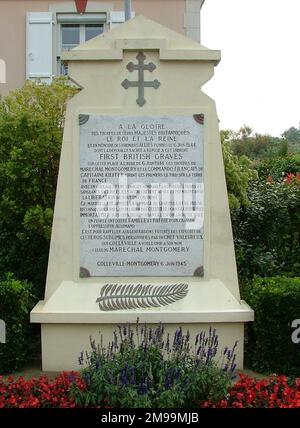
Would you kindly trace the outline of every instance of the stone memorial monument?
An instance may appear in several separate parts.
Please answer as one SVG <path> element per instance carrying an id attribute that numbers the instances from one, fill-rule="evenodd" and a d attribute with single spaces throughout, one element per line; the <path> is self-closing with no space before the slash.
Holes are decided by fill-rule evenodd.
<path id="1" fill-rule="evenodd" d="M 80 92 L 68 103 L 58 181 L 45 296 L 31 312 L 31 322 L 41 324 L 43 370 L 64 370 L 77 369 L 79 352 L 89 349 L 89 336 L 98 339 L 100 330 L 106 342 L 110 341 L 117 324 L 141 322 L 154 323 L 162 322 L 171 333 L 179 326 L 193 335 L 212 326 L 219 334 L 220 350 L 238 340 L 237 363 L 240 369 L 243 365 L 244 322 L 253 321 L 253 310 L 240 298 L 222 155 L 215 104 L 200 88 L 213 76 L 214 66 L 220 61 L 220 52 L 210 50 L 140 15 L 124 24 L 65 53 L 70 78 L 80 86 Z"/>

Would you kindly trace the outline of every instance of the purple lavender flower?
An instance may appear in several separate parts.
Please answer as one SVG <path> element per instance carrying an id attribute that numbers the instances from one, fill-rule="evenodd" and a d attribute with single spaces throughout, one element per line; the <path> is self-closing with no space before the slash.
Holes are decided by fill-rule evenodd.
<path id="1" fill-rule="evenodd" d="M 136 370 L 133 366 L 130 370 L 130 383 L 133 385 L 137 384 L 136 383 Z"/>
<path id="2" fill-rule="evenodd" d="M 168 332 L 167 336 L 166 347 L 165 348 L 168 353 L 170 349 L 170 335 Z"/>
<path id="3" fill-rule="evenodd" d="M 70 382 L 75 382 L 76 380 L 76 376 L 74 372 L 72 372 L 68 374 L 68 378 Z"/>
<path id="4" fill-rule="evenodd" d="M 179 369 L 178 368 L 175 375 L 175 379 L 178 380 L 179 380 L 181 374 L 181 370 Z"/>
<path id="5" fill-rule="evenodd" d="M 236 365 L 235 363 L 236 359 L 236 354 L 234 354 L 231 364 L 230 368 L 232 372 L 233 370 L 234 372 Z"/>
<path id="6" fill-rule="evenodd" d="M 138 390 L 138 393 L 142 395 L 146 395 L 148 392 L 149 384 L 146 380 L 144 369 L 145 368 L 142 368 L 141 373 L 141 380 L 137 390 Z"/>
<path id="7" fill-rule="evenodd" d="M 80 354 L 79 358 L 78 359 L 79 365 L 83 365 L 84 359 L 84 355 L 83 350 Z"/>
<path id="8" fill-rule="evenodd" d="M 169 389 L 172 387 L 173 383 L 172 375 L 173 369 L 168 369 L 165 376 L 164 387 L 164 388 L 168 390 Z"/>
<path id="9" fill-rule="evenodd" d="M 183 386 L 184 388 L 188 387 L 189 383 L 189 379 L 187 377 L 183 382 Z"/>
<path id="10" fill-rule="evenodd" d="M 91 374 L 87 372 L 83 373 L 83 379 L 86 385 L 89 386 L 91 383 Z"/>
<path id="11" fill-rule="evenodd" d="M 149 340 L 150 342 L 153 337 L 152 327 L 151 329 L 150 327 L 149 332 Z"/>
<path id="12" fill-rule="evenodd" d="M 93 352 L 97 352 L 97 347 L 95 343 L 95 340 L 92 339 L 92 336 L 90 336 L 90 345 L 92 349 Z"/>
<path id="13" fill-rule="evenodd" d="M 120 375 L 120 379 L 122 386 L 127 386 L 129 384 L 128 373 L 128 364 L 126 363 L 124 368 L 121 370 Z"/>
<path id="14" fill-rule="evenodd" d="M 141 383 L 138 388 L 138 393 L 141 395 L 146 395 L 148 392 L 148 387 L 147 383 Z"/>

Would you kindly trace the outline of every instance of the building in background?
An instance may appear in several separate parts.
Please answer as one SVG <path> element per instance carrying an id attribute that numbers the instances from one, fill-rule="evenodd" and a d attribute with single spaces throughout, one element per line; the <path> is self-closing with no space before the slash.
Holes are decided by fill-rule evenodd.
<path id="1" fill-rule="evenodd" d="M 0 0 L 0 59 L 4 61 L 6 66 L 6 84 L 0 82 L 0 92 L 3 96 L 13 89 L 21 87 L 26 79 L 39 79 L 49 83 L 54 76 L 67 74 L 67 69 L 61 61 L 61 52 L 70 49 L 124 22 L 124 0 L 104 0 L 100 1 L 88 0 Z M 205 0 L 132 0 L 133 15 L 141 14 L 195 40 L 200 42 L 200 10 Z"/>

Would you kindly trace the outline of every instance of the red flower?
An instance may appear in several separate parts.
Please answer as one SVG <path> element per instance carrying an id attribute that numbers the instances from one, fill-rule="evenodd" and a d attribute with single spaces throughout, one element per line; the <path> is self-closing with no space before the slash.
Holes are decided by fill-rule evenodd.
<path id="1" fill-rule="evenodd" d="M 300 408 L 300 379 L 295 379 L 289 386 L 287 376 L 282 376 L 272 377 L 262 380 L 253 379 L 241 374 L 238 382 L 232 388 L 226 400 L 226 406 L 223 399 L 218 404 L 214 404 L 208 401 L 201 405 L 201 407 L 231 407 L 235 408 L 256 407 L 264 407 L 271 408 L 275 407 L 282 408 Z"/>
<path id="2" fill-rule="evenodd" d="M 78 373 L 73 372 L 71 373 L 61 373 L 53 382 L 45 376 L 42 376 L 38 379 L 32 379 L 27 381 L 21 377 L 15 381 L 11 376 L 4 382 L 2 377 L 0 377 L 0 408 L 9 407 L 29 408 L 46 407 L 75 407 L 75 404 L 73 400 L 70 396 L 70 390 L 72 385 L 76 385 L 79 389 L 84 389 L 85 385 Z"/>

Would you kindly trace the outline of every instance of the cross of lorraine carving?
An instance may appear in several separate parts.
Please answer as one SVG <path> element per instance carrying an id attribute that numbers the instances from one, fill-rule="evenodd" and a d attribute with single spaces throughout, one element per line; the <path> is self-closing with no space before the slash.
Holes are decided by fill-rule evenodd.
<path id="1" fill-rule="evenodd" d="M 138 97 L 136 101 L 140 107 L 144 106 L 146 102 L 144 94 L 145 87 L 150 87 L 156 89 L 158 89 L 161 83 L 156 79 L 152 81 L 144 81 L 144 72 L 147 71 L 152 72 L 156 69 L 156 65 L 151 62 L 147 64 L 144 63 L 146 56 L 140 51 L 136 57 L 137 61 L 138 59 L 138 64 L 134 64 L 133 62 L 129 62 L 126 67 L 130 72 L 138 71 L 138 81 L 130 81 L 126 79 L 121 83 L 124 88 L 127 89 L 130 87 L 138 87 Z"/>

